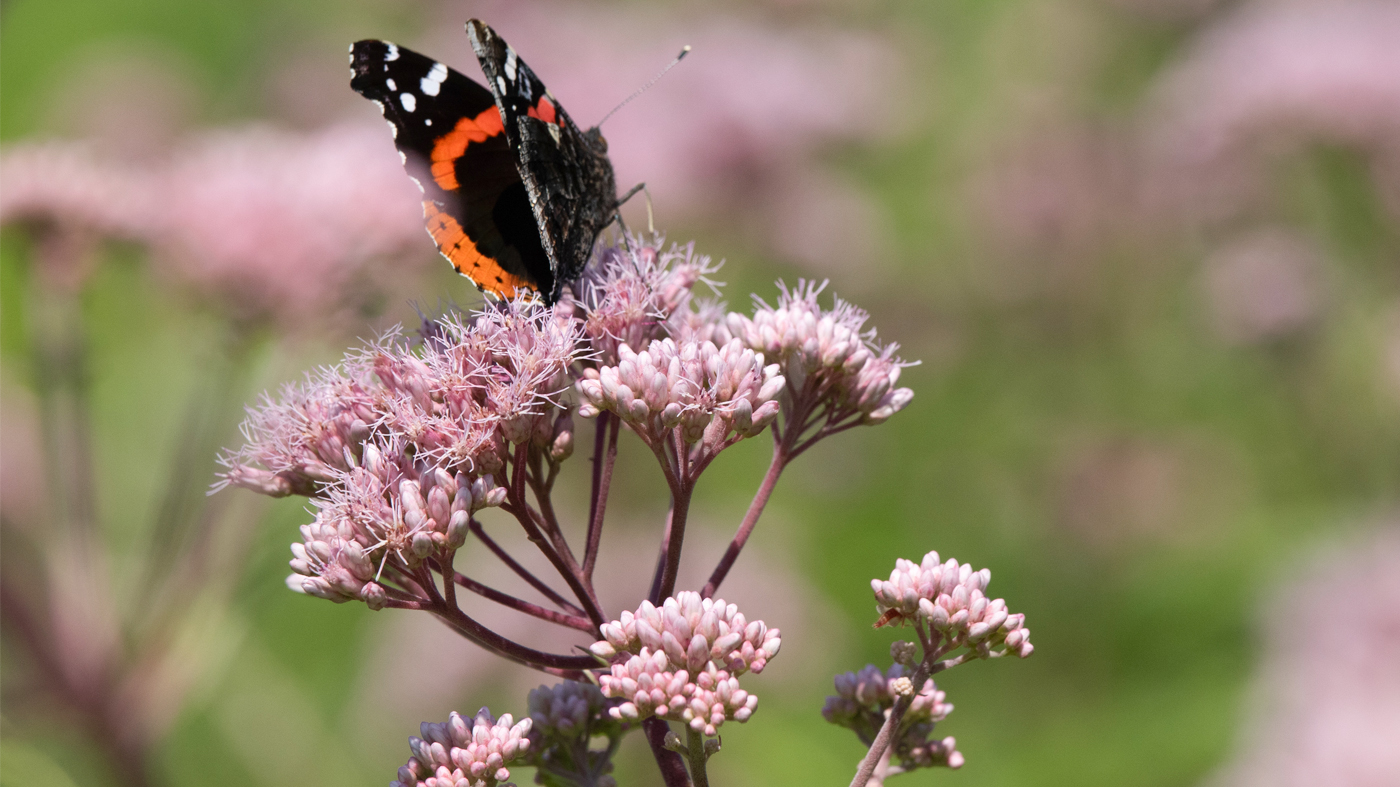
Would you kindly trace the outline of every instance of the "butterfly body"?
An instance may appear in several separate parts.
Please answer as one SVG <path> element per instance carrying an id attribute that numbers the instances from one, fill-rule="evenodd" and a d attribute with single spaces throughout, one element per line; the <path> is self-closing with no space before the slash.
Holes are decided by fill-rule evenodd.
<path id="1" fill-rule="evenodd" d="M 589 258 L 596 236 L 613 219 L 617 206 L 615 179 L 603 138 L 596 128 L 582 131 L 514 51 L 486 24 L 470 19 L 466 28 L 489 85 L 485 87 L 432 59 L 385 41 L 367 40 L 351 45 L 352 88 L 379 105 L 394 134 L 406 170 L 422 189 L 426 226 L 442 254 L 481 289 L 503 299 L 534 291 L 549 304 L 558 300 L 565 285 L 578 278 Z"/>

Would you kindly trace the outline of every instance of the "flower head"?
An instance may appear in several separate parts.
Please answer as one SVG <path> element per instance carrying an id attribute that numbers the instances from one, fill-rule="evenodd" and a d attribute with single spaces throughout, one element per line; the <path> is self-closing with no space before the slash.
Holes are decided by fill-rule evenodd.
<path id="1" fill-rule="evenodd" d="M 456 549 L 465 542 L 471 516 L 479 509 L 502 505 L 507 491 L 494 483 L 511 444 L 537 440 L 557 462 L 566 455 L 568 419 L 555 416 L 558 397 L 570 384 L 569 368 L 579 350 L 576 324 L 556 318 L 556 310 L 519 302 L 485 310 L 470 321 L 449 318 L 438 323 L 432 339 L 413 349 L 396 333 L 347 356 L 343 365 L 325 371 L 251 411 L 243 429 L 248 444 L 225 458 L 224 482 L 275 496 L 299 494 L 314 498 L 316 521 L 303 528 L 304 543 L 293 546 L 291 587 L 335 601 L 359 599 L 381 607 L 386 597 L 378 582 L 385 568 L 411 568 L 430 555 Z"/>
<path id="2" fill-rule="evenodd" d="M 933 680 L 928 678 L 916 694 L 911 680 L 912 670 L 897 664 L 884 671 L 872 664 L 857 672 L 848 672 L 835 676 L 836 695 L 828 697 L 822 715 L 830 722 L 854 728 L 856 720 L 868 716 L 878 717 L 883 724 L 883 712 L 891 707 L 899 697 L 913 695 L 913 700 L 904 717 L 907 722 L 941 722 L 953 709 L 953 705 L 945 701 L 946 694 L 937 688 Z"/>
<path id="3" fill-rule="evenodd" d="M 739 687 L 738 677 L 747 672 L 760 672 L 781 646 L 779 629 L 770 629 L 761 621 L 748 622 L 736 606 L 719 599 L 702 599 L 698 593 L 687 591 L 666 600 L 660 608 L 645 601 L 635 613 L 624 612 L 621 619 L 601 626 L 604 638 L 589 649 L 596 655 L 611 662 L 610 673 L 599 678 L 603 695 L 626 700 L 610 711 L 614 718 L 634 720 L 655 716 L 682 722 L 710 737 L 725 720 L 746 721 L 756 708 L 758 698 Z"/>
<path id="4" fill-rule="evenodd" d="M 688 313 L 694 285 L 719 269 L 707 256 L 694 254 L 694 244 L 674 245 L 665 253 L 659 250 L 663 240 L 654 237 L 649 243 L 638 237 L 628 236 L 616 245 L 602 248 L 576 285 L 577 299 L 583 311 L 583 333 L 601 364 L 617 364 L 619 346 L 643 347 L 651 341 L 671 334 L 672 319 Z"/>
<path id="5" fill-rule="evenodd" d="M 559 784 L 590 784 L 601 787 L 616 783 L 607 774 L 612 770 L 611 757 L 616 748 L 611 745 L 605 750 L 590 750 L 590 741 L 597 736 L 606 736 L 613 744 L 622 734 L 626 726 L 608 712 L 620 702 L 605 698 L 597 686 L 587 683 L 565 681 L 551 686 L 540 686 L 529 693 L 530 718 L 532 722 L 530 760 L 540 771 L 558 777 Z M 536 779 L 542 783 L 556 783 L 542 779 Z"/>
<path id="6" fill-rule="evenodd" d="M 398 771 L 398 778 L 390 787 L 495 787 L 511 778 L 506 766 L 525 755 L 530 747 L 529 733 L 533 723 L 528 717 L 516 724 L 509 713 L 495 720 L 484 706 L 470 722 L 454 711 L 445 723 L 422 723 L 421 728 L 422 737 L 410 737 L 410 745 L 413 755 Z"/>
<path id="7" fill-rule="evenodd" d="M 898 344 L 879 345 L 874 329 L 865 329 L 868 313 L 836 297 L 830 309 L 822 309 L 817 300 L 825 285 L 800 280 L 798 286 L 790 289 L 780 284 L 781 294 L 775 307 L 757 299 L 753 318 L 732 312 L 727 318 L 727 329 L 732 335 L 779 364 L 782 374 L 787 378 L 793 409 L 806 412 L 824 409 L 829 423 L 850 419 L 869 424 L 880 423 L 906 406 L 914 395 L 910 389 L 896 387 L 902 368 L 910 364 L 897 358 Z"/>
<path id="8" fill-rule="evenodd" d="M 937 688 L 932 679 L 927 679 L 917 693 L 910 677 L 913 671 L 896 663 L 885 672 L 872 664 L 857 672 L 844 673 L 835 677 L 836 696 L 828 696 L 822 714 L 828 722 L 853 730 L 868 747 L 873 742 L 885 720 L 886 714 L 900 697 L 913 697 L 901 721 L 898 736 L 893 745 L 896 756 L 907 768 L 941 765 L 957 768 L 963 764 L 963 756 L 955 750 L 955 739 L 929 740 L 935 726 L 952 712 L 953 705 L 945 701 L 945 693 Z"/>
<path id="9" fill-rule="evenodd" d="M 412 189 L 376 127 L 336 126 L 305 135 L 255 127 L 211 132 L 189 140 L 164 160 L 140 169 L 120 164 L 83 146 L 55 143 L 14 146 L 0 161 L 6 188 L 0 203 L 0 222 L 37 219 L 142 243 L 166 277 L 213 296 L 241 317 L 273 318 L 285 324 L 303 324 L 339 310 L 375 272 L 368 262 L 422 245 L 423 230 Z"/>
<path id="10" fill-rule="evenodd" d="M 678 427 L 683 438 L 689 445 L 703 440 L 717 449 L 731 441 L 760 433 L 779 412 L 777 397 L 785 385 L 776 365 L 764 365 L 764 357 L 734 339 L 720 347 L 709 341 L 675 341 L 669 338 L 652 342 L 638 353 L 625 344 L 618 346 L 619 364 L 586 371 L 577 386 L 584 403 L 579 414 L 589 417 L 605 409 L 615 413 L 645 438 L 659 439 L 662 434 Z"/>
<path id="11" fill-rule="evenodd" d="M 937 551 L 930 551 L 919 564 L 900 558 L 888 580 L 872 580 L 871 584 L 883 622 L 914 621 L 931 626 L 932 633 L 947 640 L 947 650 L 967 645 L 973 658 L 991 658 L 1013 653 L 1023 659 L 1035 650 L 1029 642 L 1029 629 L 1024 628 L 1024 614 L 1009 614 L 1004 599 L 989 600 L 983 592 L 990 580 L 990 569 L 974 571 L 969 564 L 959 564 L 954 558 L 941 563 Z"/>

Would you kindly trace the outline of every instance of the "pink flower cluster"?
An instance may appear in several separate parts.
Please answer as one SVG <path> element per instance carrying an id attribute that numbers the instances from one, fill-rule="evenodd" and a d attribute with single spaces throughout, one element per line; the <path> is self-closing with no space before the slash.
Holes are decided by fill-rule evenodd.
<path id="1" fill-rule="evenodd" d="M 683 338 L 692 336 L 684 329 L 693 322 L 695 313 L 691 307 L 694 285 L 719 269 L 708 257 L 694 254 L 693 244 L 673 245 L 669 251 L 660 252 L 661 239 L 653 239 L 649 245 L 641 245 L 641 238 L 629 238 L 625 244 L 600 249 L 597 263 L 587 268 L 577 287 L 576 298 L 583 310 L 584 333 L 601 365 L 617 365 L 619 346 L 625 344 L 633 348 L 644 347 L 653 340 L 668 336 Z M 722 315 L 710 314 L 717 321 Z"/>
<path id="2" fill-rule="evenodd" d="M 487 708 L 482 707 L 470 723 L 455 711 L 444 724 L 422 723 L 421 728 L 422 737 L 410 737 L 411 759 L 398 770 L 398 778 L 390 787 L 495 787 L 511 778 L 506 766 L 525 755 L 530 747 L 529 733 L 533 722 L 527 718 L 515 724 L 510 713 L 494 719 Z"/>
<path id="3" fill-rule="evenodd" d="M 757 300 L 753 318 L 731 313 L 724 324 L 730 333 L 768 358 L 777 361 L 795 397 L 813 401 L 826 401 L 836 419 L 857 415 L 863 424 L 881 423 L 912 401 L 913 391 L 896 386 L 905 363 L 894 357 L 899 345 L 877 345 L 874 330 L 865 328 L 868 313 L 836 297 L 830 310 L 821 308 L 817 298 L 826 285 L 802 281 L 794 288 L 783 287 L 776 307 Z"/>
<path id="4" fill-rule="evenodd" d="M 602 639 L 589 648 L 595 655 L 612 662 L 609 673 L 599 678 L 603 695 L 626 700 L 610 711 L 614 718 L 636 720 L 654 716 L 682 722 L 707 736 L 714 736 L 725 720 L 746 721 L 756 709 L 757 697 L 739 687 L 738 677 L 747 672 L 759 673 L 780 648 L 780 630 L 770 629 L 761 621 L 748 622 L 736 606 L 719 599 L 702 599 L 698 593 L 687 591 L 667 599 L 660 608 L 644 601 L 635 613 L 624 612 L 621 619 L 601 626 Z"/>
<path id="5" fill-rule="evenodd" d="M 592 418 L 602 410 L 612 411 L 652 444 L 677 427 L 686 443 L 701 441 L 722 446 L 730 435 L 749 437 L 760 433 L 779 412 L 778 396 L 786 383 L 775 365 L 764 365 L 764 358 L 734 339 L 718 347 L 711 341 L 656 339 L 638 354 L 625 344 L 618 346 L 619 364 L 586 371 L 577 385 L 583 402 L 579 415 Z"/>
<path id="6" fill-rule="evenodd" d="M 410 569 L 425 557 L 457 549 L 465 539 L 471 514 L 504 503 L 506 492 L 493 479 L 509 459 L 510 448 L 527 442 L 557 457 L 570 442 L 566 411 L 556 418 L 554 402 L 570 381 L 568 368 L 579 352 L 577 326 L 556 310 L 520 302 L 486 310 L 470 320 L 450 319 L 437 323 L 433 334 L 415 351 L 395 333 L 305 383 L 285 390 L 281 402 L 267 401 L 244 421 L 245 448 L 225 457 L 224 482 L 274 496 L 296 493 L 315 497 L 316 521 L 303 527 L 304 544 L 294 545 L 292 588 L 337 601 L 359 598 L 377 607 L 384 604 L 384 589 L 375 583 L 387 560 L 397 568 Z"/>
<path id="7" fill-rule="evenodd" d="M 377 127 L 342 124 L 304 135 L 259 127 L 210 133 L 190 140 L 165 159 L 140 169 L 106 158 L 81 145 L 50 143 L 13 146 L 0 160 L 6 190 L 0 200 L 0 222 L 40 220 L 138 242 L 150 249 L 157 266 L 174 280 L 216 297 L 242 317 L 273 317 L 285 323 L 300 323 L 335 310 L 374 269 L 367 262 L 423 246 L 423 227 L 416 194 Z"/>
<path id="8" fill-rule="evenodd" d="M 1024 628 L 1024 614 L 1009 614 L 1004 599 L 989 600 L 983 592 L 990 580 L 990 569 L 974 571 L 969 564 L 959 564 L 954 558 L 942 563 L 937 551 L 929 551 L 919 564 L 900 558 L 888 580 L 871 580 L 871 586 L 884 621 L 916 621 L 931 627 L 932 633 L 943 640 L 943 653 L 966 645 L 972 658 L 995 658 L 1011 653 L 1024 659 L 1035 650 L 1029 641 L 1029 629 Z"/>

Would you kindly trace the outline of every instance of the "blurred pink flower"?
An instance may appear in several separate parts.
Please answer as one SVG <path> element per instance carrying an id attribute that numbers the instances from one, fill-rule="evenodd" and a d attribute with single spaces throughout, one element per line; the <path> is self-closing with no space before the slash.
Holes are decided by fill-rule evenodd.
<path id="1" fill-rule="evenodd" d="M 418 195 L 377 123 L 334 126 L 307 135 L 259 127 L 215 132 L 193 139 L 163 162 L 140 168 L 124 166 L 79 144 L 54 142 L 12 146 L 0 160 L 5 189 L 0 198 L 0 222 L 36 221 L 139 242 L 151 248 L 157 270 L 216 299 L 243 317 L 272 317 L 284 323 L 303 323 L 339 308 L 357 277 L 374 275 L 366 263 L 408 250 L 424 250 L 416 259 L 427 259 L 430 243 L 423 228 Z M 382 274 L 381 281 L 403 272 L 399 266 Z"/>
<path id="2" fill-rule="evenodd" d="M 156 180 L 160 206 L 149 219 L 148 230 L 160 264 L 169 272 L 203 290 L 232 299 L 252 313 L 270 313 L 294 322 L 335 307 L 366 263 L 406 250 L 429 249 L 417 193 L 377 124 L 339 125 L 306 135 L 259 127 L 209 134 L 177 153 Z"/>
<path id="3" fill-rule="evenodd" d="M 983 272 L 989 287 L 1000 296 L 1015 299 L 1031 295 L 1078 291 L 1095 271 L 1094 254 L 1143 223 L 1139 195 L 1141 174 L 1131 137 L 1120 129 L 1082 125 L 1055 129 L 1037 128 L 1026 139 L 998 152 L 989 165 L 974 173 L 967 185 L 971 215 L 995 256 Z"/>
<path id="4" fill-rule="evenodd" d="M 1248 723 L 1246 741 L 1238 757 L 1209 783 L 1223 787 L 1384 787 L 1400 783 L 1400 651 L 1400 530 L 1393 525 L 1314 563 L 1276 596 L 1268 619 L 1256 703 Z"/>
<path id="5" fill-rule="evenodd" d="M 1290 335 L 1312 323 L 1318 316 L 1323 304 L 1322 280 L 1324 261 L 1316 246 L 1298 233 L 1284 228 L 1267 228 L 1251 232 L 1230 241 L 1214 252 L 1205 262 L 1205 292 L 1215 330 L 1225 341 L 1236 344 L 1251 344 Z"/>
<path id="6" fill-rule="evenodd" d="M 0 223 L 33 222 L 64 225 L 72 229 L 88 230 L 107 236 L 133 239 L 140 236 L 150 211 L 148 186 L 139 170 L 123 166 L 100 155 L 87 144 L 63 141 L 43 142 L 8 146 L 0 157 L 0 180 L 5 185 L 0 191 Z"/>
<path id="7" fill-rule="evenodd" d="M 1230 161 L 1241 153 L 1270 148 L 1300 138 L 1358 145 L 1393 156 L 1400 147 L 1400 5 L 1376 0 L 1344 0 L 1326 3 L 1255 3 L 1235 12 L 1207 31 L 1179 64 L 1169 69 L 1159 86 L 1151 138 L 1169 173 L 1184 168 L 1180 174 L 1207 182 L 1224 209 L 1252 192 L 1248 163 Z M 1189 201 L 1198 202 L 1201 196 L 1193 191 Z"/>

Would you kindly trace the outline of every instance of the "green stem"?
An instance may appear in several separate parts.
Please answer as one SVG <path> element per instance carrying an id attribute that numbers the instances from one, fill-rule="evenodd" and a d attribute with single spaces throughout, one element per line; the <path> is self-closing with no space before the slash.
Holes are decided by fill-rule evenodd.
<path id="1" fill-rule="evenodd" d="M 687 725 L 687 752 L 691 779 L 695 787 L 708 787 L 708 782 L 706 770 L 706 761 L 705 742 L 703 734 Z"/>

